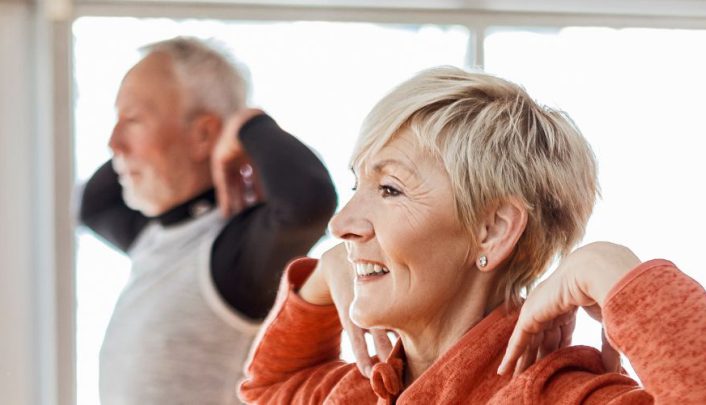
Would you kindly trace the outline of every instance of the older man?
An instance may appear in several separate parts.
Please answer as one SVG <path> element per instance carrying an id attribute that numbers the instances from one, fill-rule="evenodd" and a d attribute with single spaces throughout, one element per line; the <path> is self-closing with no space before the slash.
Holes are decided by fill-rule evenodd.
<path id="1" fill-rule="evenodd" d="M 281 269 L 295 256 L 304 255 L 321 236 L 336 204 L 336 195 L 326 168 L 306 146 L 284 131 L 267 115 L 245 107 L 245 83 L 232 64 L 220 53 L 195 39 L 177 38 L 146 47 L 146 56 L 125 75 L 116 100 L 118 119 L 109 142 L 114 157 L 94 174 L 83 191 L 80 221 L 112 245 L 128 254 L 132 262 L 131 276 L 116 305 L 100 354 L 100 391 L 102 404 L 236 404 L 236 386 L 254 334 L 273 303 Z"/>

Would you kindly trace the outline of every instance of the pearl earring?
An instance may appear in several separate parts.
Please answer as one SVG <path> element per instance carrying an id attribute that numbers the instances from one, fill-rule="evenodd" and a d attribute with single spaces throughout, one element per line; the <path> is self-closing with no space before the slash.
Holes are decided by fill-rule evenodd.
<path id="1" fill-rule="evenodd" d="M 488 262 L 487 256 L 483 255 L 481 256 L 480 257 L 478 263 L 480 268 L 483 268 L 487 266 Z"/>

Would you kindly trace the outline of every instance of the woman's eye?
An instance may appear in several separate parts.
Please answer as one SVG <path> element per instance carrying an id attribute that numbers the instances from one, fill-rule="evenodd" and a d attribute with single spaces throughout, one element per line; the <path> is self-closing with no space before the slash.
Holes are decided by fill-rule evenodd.
<path id="1" fill-rule="evenodd" d="M 380 184 L 379 189 L 383 197 L 383 198 L 390 197 L 396 197 L 402 194 L 399 190 L 391 186 L 385 185 L 381 185 Z"/>

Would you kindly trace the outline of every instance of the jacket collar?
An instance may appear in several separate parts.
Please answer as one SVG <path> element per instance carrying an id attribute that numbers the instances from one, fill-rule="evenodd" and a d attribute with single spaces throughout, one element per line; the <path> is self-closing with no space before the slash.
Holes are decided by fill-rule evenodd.
<path id="1" fill-rule="evenodd" d="M 398 341 L 385 362 L 380 362 L 374 365 L 370 381 L 373 390 L 379 399 L 378 403 L 391 404 L 400 399 L 412 399 L 419 394 L 435 393 L 434 395 L 446 396 L 445 401 L 462 400 L 466 397 L 449 398 L 443 391 L 450 393 L 467 393 L 469 389 L 483 379 L 497 379 L 497 382 L 504 385 L 511 378 L 507 376 L 499 376 L 495 373 L 519 314 L 519 310 L 515 309 L 508 310 L 505 304 L 501 304 L 488 315 L 468 330 L 454 346 L 445 353 L 411 385 L 404 390 L 403 375 L 406 358 L 401 340 Z"/>

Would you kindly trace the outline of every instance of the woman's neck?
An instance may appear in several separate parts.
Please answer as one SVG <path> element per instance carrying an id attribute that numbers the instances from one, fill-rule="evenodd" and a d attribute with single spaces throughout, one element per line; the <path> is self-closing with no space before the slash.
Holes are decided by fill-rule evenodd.
<path id="1" fill-rule="evenodd" d="M 444 305 L 436 309 L 435 313 L 413 322 L 407 329 L 397 331 L 404 348 L 406 359 L 404 375 L 404 387 L 409 386 L 436 361 L 456 344 L 466 332 L 486 316 L 498 303 L 496 299 L 491 299 L 490 288 L 490 280 L 474 280 L 470 287 L 463 288 Z"/>

